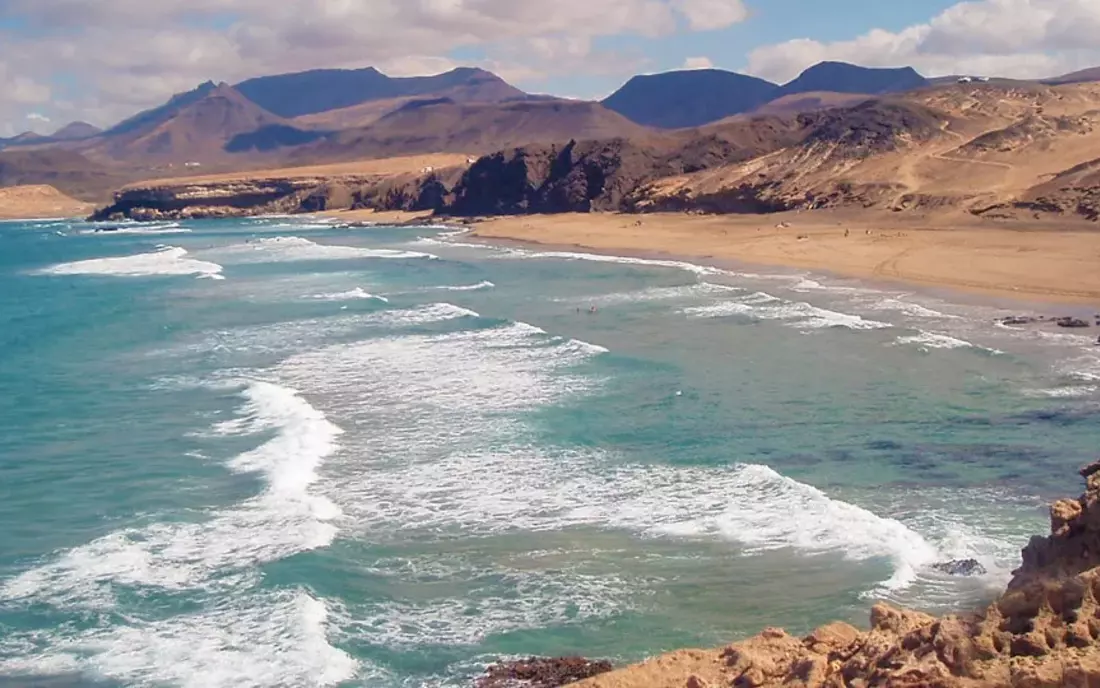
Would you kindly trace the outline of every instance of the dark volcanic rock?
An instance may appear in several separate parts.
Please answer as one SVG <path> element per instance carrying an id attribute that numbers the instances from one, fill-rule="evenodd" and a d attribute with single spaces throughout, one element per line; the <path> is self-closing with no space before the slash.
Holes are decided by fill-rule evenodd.
<path id="1" fill-rule="evenodd" d="M 1086 328 L 1090 326 L 1088 322 L 1079 318 L 1069 317 L 1063 317 L 1058 319 L 1054 322 L 1060 327 L 1069 328 Z"/>
<path id="2" fill-rule="evenodd" d="M 932 568 L 951 575 L 968 576 L 983 575 L 988 571 L 977 561 L 973 559 L 964 559 L 962 560 L 955 560 L 933 564 Z"/>
<path id="3" fill-rule="evenodd" d="M 483 676 L 476 681 L 475 688 L 555 688 L 611 671 L 612 667 L 610 662 L 603 660 L 590 660 L 580 657 L 538 658 L 533 657 L 523 660 L 499 663 L 489 667 Z"/>

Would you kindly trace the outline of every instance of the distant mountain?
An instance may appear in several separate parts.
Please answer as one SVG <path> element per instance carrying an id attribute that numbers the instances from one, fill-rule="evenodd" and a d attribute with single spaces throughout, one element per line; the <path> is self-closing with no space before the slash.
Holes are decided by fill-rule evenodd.
<path id="1" fill-rule="evenodd" d="M 544 99 L 515 101 L 503 103 L 459 103 L 447 98 L 433 98 L 409 102 L 366 127 L 342 131 L 303 148 L 295 154 L 300 159 L 347 159 L 391 156 L 433 152 L 475 153 L 539 142 L 625 137 L 648 138 L 655 133 L 594 102 Z"/>
<path id="2" fill-rule="evenodd" d="M 827 62 L 814 65 L 803 72 L 795 79 L 781 87 L 775 97 L 780 97 L 798 93 L 815 92 L 819 91 L 826 92 L 873 95 L 906 91 L 928 86 L 930 82 L 910 67 L 896 68 L 868 68 L 841 62 Z"/>
<path id="3" fill-rule="evenodd" d="M 342 109 L 373 101 L 430 95 L 447 96 L 458 102 L 494 102 L 525 97 L 525 93 L 513 87 L 492 73 L 477 68 L 458 68 L 442 74 L 423 77 L 395 78 L 387 76 L 372 67 L 355 70 L 317 70 L 249 79 L 237 85 L 236 89 L 246 97 L 272 113 L 288 118 Z"/>
<path id="4" fill-rule="evenodd" d="M 88 138 L 101 133 L 101 129 L 88 123 L 80 121 L 76 121 L 68 124 L 54 132 L 50 137 L 53 140 L 76 140 Z"/>
<path id="5" fill-rule="evenodd" d="M 1073 72 L 1056 77 L 1041 80 L 1042 83 L 1051 85 L 1077 83 L 1100 81 L 1100 67 L 1094 67 Z"/>
<path id="6" fill-rule="evenodd" d="M 779 87 L 775 84 L 758 78 L 716 69 L 668 71 L 660 74 L 634 76 L 617 91 L 601 101 L 604 106 L 640 124 L 664 128 L 694 127 L 752 110 L 774 98 Z"/>
<path id="7" fill-rule="evenodd" d="M 875 95 L 925 87 L 930 83 L 911 68 L 882 69 L 861 67 L 839 62 L 823 62 L 808 69 L 791 82 L 781 86 L 762 79 L 717 69 L 675 71 L 652 75 L 642 75 L 631 78 L 625 85 L 601 103 L 640 124 L 664 128 L 679 128 L 699 126 L 758 109 L 780 98 L 787 99 L 773 111 L 796 111 L 802 103 L 810 109 L 819 109 L 831 99 L 826 94 L 852 94 Z M 815 93 L 815 98 L 794 99 L 789 96 Z M 850 101 L 837 97 L 838 102 Z"/>
<path id="8" fill-rule="evenodd" d="M 131 159 L 162 158 L 198 160 L 220 155 L 228 142 L 239 135 L 254 132 L 272 126 L 291 128 L 285 120 L 265 110 L 226 84 L 207 82 L 192 91 L 174 96 L 165 105 L 145 111 L 100 134 L 97 138 L 105 153 L 116 159 Z"/>

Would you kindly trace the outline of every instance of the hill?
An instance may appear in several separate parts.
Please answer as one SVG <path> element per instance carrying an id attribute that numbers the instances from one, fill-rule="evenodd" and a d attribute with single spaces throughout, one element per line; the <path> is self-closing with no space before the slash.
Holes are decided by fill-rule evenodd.
<path id="1" fill-rule="evenodd" d="M 775 97 L 818 91 L 854 94 L 878 94 L 893 93 L 918 89 L 928 86 L 930 82 L 910 67 L 896 68 L 869 68 L 841 62 L 826 61 L 815 65 L 807 69 L 796 78 L 779 89 Z"/>
<path id="2" fill-rule="evenodd" d="M 261 107 L 279 116 L 290 118 L 343 109 L 368 102 L 421 96 L 448 97 L 458 102 L 497 102 L 527 95 L 490 72 L 474 68 L 458 68 L 442 74 L 424 77 L 392 78 L 371 67 L 357 70 L 319 70 L 255 78 L 242 82 L 235 87 L 241 94 Z"/>
<path id="3" fill-rule="evenodd" d="M 841 62 L 822 62 L 807 69 L 795 79 L 782 86 L 758 78 L 716 69 L 675 71 L 634 77 L 621 88 L 603 101 L 604 105 L 638 123 L 661 128 L 681 128 L 699 126 L 752 111 L 775 112 L 793 112 L 803 105 L 809 110 L 853 101 L 849 98 L 822 96 L 799 99 L 792 97 L 802 94 L 860 94 L 869 96 L 911 90 L 928 86 L 929 82 L 911 68 L 886 69 L 862 67 Z M 782 100 L 771 108 L 767 104 Z"/>
<path id="4" fill-rule="evenodd" d="M 90 150 L 117 160 L 145 161 L 167 159 L 178 161 L 203 161 L 224 156 L 224 146 L 236 136 L 255 132 L 270 127 L 281 127 L 272 136 L 288 136 L 288 130 L 296 129 L 283 119 L 261 108 L 228 85 L 208 82 L 189 92 L 175 96 L 162 106 L 140 113 L 96 136 Z"/>
<path id="5" fill-rule="evenodd" d="M 21 219 L 82 216 L 91 209 L 91 205 L 65 195 L 52 186 L 43 185 L 0 187 L 0 219 Z"/>
<path id="6" fill-rule="evenodd" d="M 88 138 L 101 133 L 101 129 L 85 122 L 79 121 L 75 121 L 64 126 L 49 136 L 53 140 L 76 140 Z"/>
<path id="7" fill-rule="evenodd" d="M 753 77 L 716 69 L 676 71 L 633 77 L 617 91 L 601 101 L 604 106 L 640 124 L 671 129 L 697 126 L 755 109 L 773 98 L 778 86 L 770 82 Z"/>
<path id="8" fill-rule="evenodd" d="M 52 184 L 66 194 L 82 200 L 97 201 L 108 195 L 111 189 L 115 188 L 126 180 L 126 176 L 111 168 L 94 162 L 77 152 L 59 149 L 26 149 L 16 148 L 0 152 L 0 187 Z"/>
<path id="9" fill-rule="evenodd" d="M 529 100 L 501 103 L 457 103 L 446 97 L 411 101 L 366 127 L 342 131 L 294 152 L 294 158 L 302 160 L 332 160 L 405 155 L 423 153 L 480 153 L 506 147 L 548 141 L 627 137 L 645 138 L 652 135 L 651 131 L 595 103 L 563 100 Z"/>
<path id="10" fill-rule="evenodd" d="M 1100 81 L 1100 67 L 1094 67 L 1069 73 L 1056 77 L 1043 80 L 1043 83 L 1052 85 Z"/>

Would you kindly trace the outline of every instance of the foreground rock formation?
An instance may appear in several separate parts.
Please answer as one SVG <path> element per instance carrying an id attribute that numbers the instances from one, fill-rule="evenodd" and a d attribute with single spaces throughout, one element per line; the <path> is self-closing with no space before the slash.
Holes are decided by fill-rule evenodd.
<path id="1" fill-rule="evenodd" d="M 843 622 L 827 625 L 800 639 L 775 628 L 720 650 L 683 650 L 570 685 L 588 688 L 698 688 L 724 686 L 739 688 L 869 688 L 874 686 L 956 688 L 1007 686 L 1022 688 L 1100 687 L 1100 465 L 1099 461 L 1080 470 L 1088 486 L 1081 498 L 1060 500 L 1051 507 L 1051 535 L 1034 537 L 1023 550 L 1023 560 L 1003 595 L 983 612 L 935 617 L 878 603 L 871 611 L 870 630 L 863 631 Z"/>

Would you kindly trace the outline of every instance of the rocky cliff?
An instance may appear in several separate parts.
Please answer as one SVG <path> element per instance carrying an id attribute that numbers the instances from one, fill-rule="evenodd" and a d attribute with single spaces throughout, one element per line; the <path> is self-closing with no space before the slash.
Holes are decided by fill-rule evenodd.
<path id="1" fill-rule="evenodd" d="M 1080 498 L 1060 500 L 1051 507 L 1051 535 L 1035 538 L 1023 549 L 1022 563 L 1002 596 L 982 612 L 936 617 L 879 604 L 871 610 L 869 631 L 843 623 L 829 624 L 800 639 L 776 628 L 721 649 L 679 651 L 570 685 L 587 688 L 696 688 L 724 686 L 739 688 L 867 688 L 872 686 L 958 688 L 1005 686 L 1024 688 L 1088 687 L 1100 686 L 1100 461 L 1080 470 L 1088 486 Z"/>
<path id="2" fill-rule="evenodd" d="M 115 193 L 113 203 L 97 210 L 90 218 L 95 221 L 113 221 L 126 218 L 141 221 L 150 221 L 249 216 L 262 214 L 312 212 L 360 207 L 394 207 L 424 205 L 423 210 L 437 207 L 423 190 L 431 186 L 430 180 L 443 180 L 452 186 L 466 167 L 465 158 L 456 154 L 400 158 L 262 172 L 206 176 L 163 180 L 131 185 Z"/>

